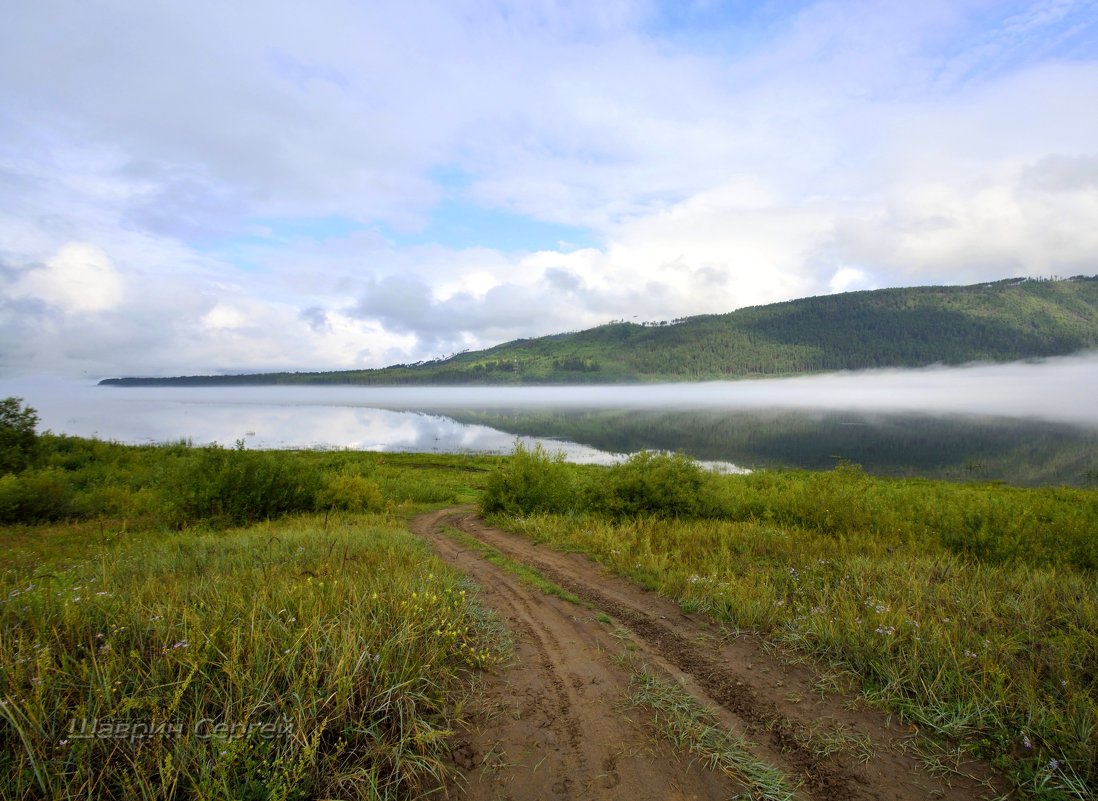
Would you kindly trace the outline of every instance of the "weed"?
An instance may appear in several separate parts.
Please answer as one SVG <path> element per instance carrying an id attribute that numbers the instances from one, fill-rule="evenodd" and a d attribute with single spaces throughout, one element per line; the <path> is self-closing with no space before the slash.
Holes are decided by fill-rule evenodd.
<path id="1" fill-rule="evenodd" d="M 634 706 L 646 708 L 653 713 L 656 728 L 677 747 L 693 753 L 712 769 L 720 771 L 744 784 L 747 791 L 740 797 L 762 801 L 792 801 L 795 797 L 794 783 L 783 772 L 755 757 L 748 742 L 723 727 L 714 713 L 705 707 L 682 687 L 657 678 L 646 665 L 634 665 L 631 675 L 631 701 Z"/>

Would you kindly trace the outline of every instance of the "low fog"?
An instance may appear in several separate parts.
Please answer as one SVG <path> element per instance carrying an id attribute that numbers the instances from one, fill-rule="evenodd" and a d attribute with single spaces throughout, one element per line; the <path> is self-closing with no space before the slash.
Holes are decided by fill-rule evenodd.
<path id="1" fill-rule="evenodd" d="M 271 447 L 370 447 L 369 429 L 379 425 L 380 417 L 349 413 L 366 409 L 447 411 L 509 408 L 586 409 L 789 409 L 894 413 L 958 414 L 1040 419 L 1098 427 L 1098 352 L 1034 362 L 840 373 L 778 379 L 629 386 L 406 388 L 341 387 L 139 388 L 100 387 L 88 382 L 44 378 L 0 381 L 0 396 L 18 395 L 40 412 L 41 428 L 61 433 L 108 438 L 126 442 L 160 441 L 191 437 L 200 442 L 248 439 L 250 444 Z M 407 439 L 374 435 L 392 449 Z M 395 418 L 379 427 L 389 430 L 399 426 Z"/>

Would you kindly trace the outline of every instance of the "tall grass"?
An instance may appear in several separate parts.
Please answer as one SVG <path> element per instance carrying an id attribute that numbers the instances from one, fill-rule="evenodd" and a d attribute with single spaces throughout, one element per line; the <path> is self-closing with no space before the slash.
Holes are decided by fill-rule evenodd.
<path id="1" fill-rule="evenodd" d="M 439 788 L 448 733 L 461 718 L 463 699 L 476 672 L 499 658 L 504 639 L 458 575 L 439 564 L 407 530 L 403 519 L 414 510 L 473 499 L 494 460 L 432 455 L 393 455 L 346 452 L 260 452 L 176 444 L 137 447 L 45 434 L 38 439 L 34 463 L 0 479 L 0 543 L 7 560 L 0 577 L 0 798 L 190 799 L 410 798 Z"/>
<path id="2" fill-rule="evenodd" d="M 20 472 L 0 475 L 0 524 L 39 524 L 52 521 L 93 519 L 123 522 L 127 525 L 183 528 L 189 526 L 231 526 L 309 511 L 374 511 L 472 500 L 497 458 L 348 452 L 272 452 L 214 446 L 194 447 L 187 443 L 147 446 L 128 446 L 73 437 L 41 435 L 36 444 L 36 463 Z"/>
<path id="3" fill-rule="evenodd" d="M 457 575 L 435 560 L 396 520 L 376 515 L 357 515 L 324 522 L 313 516 L 215 532 L 144 533 L 97 538 L 54 559 L 47 544 L 0 578 L 0 798 L 36 798 L 406 798 L 439 786 L 446 737 L 458 718 L 471 673 L 500 658 L 500 638 Z"/>
<path id="4" fill-rule="evenodd" d="M 753 629 L 860 676 L 864 691 L 923 728 L 998 762 L 1024 790 L 1039 798 L 1084 798 L 1098 786 L 1098 593 L 1094 557 L 1098 528 L 1098 493 L 1078 490 L 1026 489 L 870 478 L 849 465 L 829 474 L 789 473 L 697 477 L 698 504 L 691 515 L 653 501 L 643 514 L 623 514 L 613 495 L 624 474 L 669 457 L 651 457 L 623 467 L 574 470 L 568 480 L 586 487 L 583 506 L 564 515 L 528 512 L 497 516 L 495 520 L 540 542 L 588 553 L 623 574 L 735 627 Z M 651 499 L 668 497 L 661 489 Z"/>

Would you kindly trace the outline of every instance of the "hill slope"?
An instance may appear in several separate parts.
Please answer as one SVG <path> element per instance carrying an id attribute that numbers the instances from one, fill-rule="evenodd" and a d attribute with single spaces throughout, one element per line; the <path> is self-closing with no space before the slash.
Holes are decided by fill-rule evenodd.
<path id="1" fill-rule="evenodd" d="M 988 284 L 887 289 L 839 294 L 742 309 L 728 314 L 696 316 L 670 324 L 613 323 L 574 333 L 519 340 L 441 360 L 379 369 L 302 373 L 107 379 L 100 383 L 128 386 L 173 385 L 314 384 L 429 384 L 606 383 L 718 379 L 856 369 L 1009 361 L 1066 354 L 1098 346 L 1098 276 L 1059 280 L 1010 279 Z"/>

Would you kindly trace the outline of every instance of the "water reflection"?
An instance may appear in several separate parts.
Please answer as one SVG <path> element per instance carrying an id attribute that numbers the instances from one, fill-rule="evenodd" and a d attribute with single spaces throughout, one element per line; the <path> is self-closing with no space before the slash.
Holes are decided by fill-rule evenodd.
<path id="1" fill-rule="evenodd" d="M 115 388 L 62 380 L 0 381 L 0 396 L 19 395 L 40 411 L 43 429 L 126 442 L 159 442 L 188 439 L 198 444 L 244 440 L 249 448 L 343 448 L 388 451 L 509 453 L 517 438 L 528 445 L 543 439 L 575 462 L 607 463 L 644 448 L 683 451 L 698 459 L 728 466 L 828 469 L 844 458 L 875 473 L 1031 483 L 1095 484 L 1098 475 L 1098 360 L 1090 356 L 1030 364 L 834 375 L 779 380 L 621 387 L 396 388 L 311 386 L 191 388 Z"/>
<path id="2" fill-rule="evenodd" d="M 1080 486 L 1098 484 L 1098 429 L 1042 420 L 968 415 L 940 415 L 813 410 L 703 409 L 685 410 L 541 410 L 525 409 L 450 412 L 455 418 L 529 436 L 549 436 L 577 441 L 597 448 L 625 452 L 643 449 L 680 450 L 698 459 L 731 462 L 749 468 L 795 468 L 826 470 L 843 461 L 860 464 L 870 473 L 891 476 L 919 476 L 960 480 L 995 480 L 1018 484 L 1068 484 Z"/>
<path id="3" fill-rule="evenodd" d="M 315 393 L 295 388 L 286 394 L 278 387 L 257 398 L 254 389 L 243 393 L 232 390 L 111 390 L 78 384 L 61 393 L 26 394 L 26 400 L 40 412 L 42 428 L 62 433 L 130 443 L 156 443 L 186 439 L 196 444 L 219 443 L 229 446 L 242 439 L 249 448 L 302 449 L 349 449 L 353 450 L 500 454 L 511 453 L 517 440 L 532 448 L 536 441 L 545 441 L 552 450 L 561 450 L 571 462 L 609 464 L 623 455 L 569 441 L 555 441 L 552 435 L 524 436 L 474 422 L 460 422 L 444 414 L 418 410 L 400 411 L 351 404 L 351 397 L 331 397 L 331 393 Z"/>

